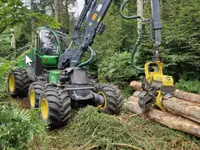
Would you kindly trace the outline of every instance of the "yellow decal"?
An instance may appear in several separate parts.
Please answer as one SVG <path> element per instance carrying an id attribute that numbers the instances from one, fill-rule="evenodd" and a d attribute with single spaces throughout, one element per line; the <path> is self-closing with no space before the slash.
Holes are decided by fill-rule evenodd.
<path id="1" fill-rule="evenodd" d="M 45 61 L 43 62 L 48 63 L 48 59 L 47 58 L 43 60 Z"/>
<path id="2" fill-rule="evenodd" d="M 96 21 L 97 15 L 95 12 L 92 17 L 93 22 L 95 19 Z"/>

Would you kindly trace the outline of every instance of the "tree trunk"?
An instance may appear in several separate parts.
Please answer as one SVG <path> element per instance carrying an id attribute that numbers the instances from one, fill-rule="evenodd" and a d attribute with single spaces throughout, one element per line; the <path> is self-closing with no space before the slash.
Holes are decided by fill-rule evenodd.
<path id="1" fill-rule="evenodd" d="M 16 39 L 15 32 L 14 28 L 12 28 L 10 29 L 12 37 L 11 38 L 11 47 L 14 49 L 16 49 Z"/>
<path id="2" fill-rule="evenodd" d="M 64 0 L 64 2 L 62 3 L 62 7 L 61 11 L 62 9 L 61 14 L 61 23 L 62 27 L 64 27 L 66 29 L 70 28 L 69 27 L 69 19 L 68 4 L 68 0 Z"/>
<path id="3" fill-rule="evenodd" d="M 143 16 L 143 0 L 137 0 L 137 15 L 139 16 Z M 142 24 L 142 23 L 141 19 L 138 19 L 138 33 L 139 35 L 141 31 L 140 31 Z"/>
<path id="4" fill-rule="evenodd" d="M 164 125 L 169 127 L 170 128 L 178 130 L 194 135 L 198 137 L 200 137 L 200 125 L 192 121 L 186 119 L 182 117 L 174 115 L 168 112 L 164 112 L 154 109 L 153 109 L 145 116 L 152 120 L 160 123 Z M 138 104 L 138 98 L 134 96 L 132 96 L 129 101 L 125 104 L 125 106 L 127 110 L 137 114 L 141 116 L 143 115 L 141 110 Z"/>
<path id="5" fill-rule="evenodd" d="M 35 42 L 36 35 L 35 32 L 36 34 L 36 23 L 34 19 L 32 19 L 31 22 L 31 44 L 34 48 L 36 40 Z"/>
<path id="6" fill-rule="evenodd" d="M 31 23 L 31 44 L 34 48 L 35 44 L 35 39 L 36 27 L 36 23 L 34 18 L 32 16 Z M 34 13 L 35 9 L 35 5 L 34 0 L 31 0 L 31 11 L 33 11 Z"/>
<path id="7" fill-rule="evenodd" d="M 59 22 L 61 22 L 61 20 L 60 17 L 61 19 L 60 14 L 60 10 L 61 12 L 60 7 L 60 1 L 63 1 L 61 0 L 54 0 L 55 12 L 55 20 Z"/>
<path id="8" fill-rule="evenodd" d="M 200 105 L 200 95 L 186 92 L 180 90 L 176 90 L 174 93 L 174 95 L 176 98 L 181 99 L 192 102 L 199 103 Z M 142 83 L 137 81 L 133 81 L 130 83 L 130 87 L 137 91 L 140 91 L 141 89 Z"/>

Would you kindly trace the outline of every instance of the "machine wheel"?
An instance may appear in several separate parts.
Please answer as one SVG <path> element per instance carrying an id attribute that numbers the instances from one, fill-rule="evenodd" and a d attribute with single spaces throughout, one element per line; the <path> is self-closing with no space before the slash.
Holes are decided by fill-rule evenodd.
<path id="1" fill-rule="evenodd" d="M 43 92 L 45 85 L 42 81 L 38 81 L 31 83 L 29 87 L 28 97 L 29 107 L 35 109 L 33 108 L 38 108 L 39 106 L 39 98 L 41 93 Z"/>
<path id="2" fill-rule="evenodd" d="M 119 89 L 109 84 L 102 84 L 104 85 L 99 85 L 97 88 L 97 93 L 102 96 L 104 97 L 104 103 L 103 105 L 99 105 L 98 108 L 99 111 L 104 113 L 112 115 L 116 114 L 116 115 L 120 113 L 123 103 L 123 99 L 121 95 L 120 96 L 120 92 Z"/>
<path id="3" fill-rule="evenodd" d="M 61 89 L 51 85 L 47 85 L 49 86 L 46 86 L 39 99 L 39 103 L 41 111 L 41 117 L 44 122 L 47 123 L 50 128 L 57 128 L 66 125 L 68 121 L 71 116 L 71 101 L 66 90 Z"/>
<path id="4" fill-rule="evenodd" d="M 28 90 L 30 82 L 28 76 L 28 75 L 25 69 L 16 69 L 9 73 L 8 80 L 8 91 L 11 96 L 18 96 L 22 97 L 27 96 L 28 92 Z"/>

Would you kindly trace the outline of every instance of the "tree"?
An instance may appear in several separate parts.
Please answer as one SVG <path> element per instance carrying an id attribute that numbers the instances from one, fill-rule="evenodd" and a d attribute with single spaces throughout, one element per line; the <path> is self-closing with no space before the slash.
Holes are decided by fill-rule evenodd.
<path id="1" fill-rule="evenodd" d="M 14 25 L 19 24 L 25 21 L 27 17 L 27 14 L 31 13 L 29 11 L 29 10 L 24 7 L 23 8 L 23 3 L 18 0 L 3 0 L 5 1 L 0 0 L 0 11 L 1 9 L 0 16 L 0 34 L 9 27 L 13 27 Z"/>

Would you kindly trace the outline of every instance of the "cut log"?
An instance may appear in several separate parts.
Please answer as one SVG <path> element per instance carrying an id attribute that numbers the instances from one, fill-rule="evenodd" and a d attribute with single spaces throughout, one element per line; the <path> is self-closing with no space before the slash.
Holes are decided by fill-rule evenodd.
<path id="1" fill-rule="evenodd" d="M 133 80 L 130 84 L 130 87 L 137 91 L 140 91 L 142 86 L 142 82 L 134 81 Z"/>
<path id="2" fill-rule="evenodd" d="M 168 111 L 174 114 L 175 114 L 185 117 L 198 123 L 200 123 L 200 104 L 187 101 L 184 101 L 180 99 L 173 97 L 174 98 L 164 99 L 162 102 L 163 107 Z M 133 96 L 137 97 L 138 96 L 140 92 L 139 91 L 135 91 L 137 92 L 134 92 Z"/>
<path id="3" fill-rule="evenodd" d="M 170 128 L 178 130 L 194 135 L 198 137 L 200 137 L 200 126 L 199 124 L 184 118 L 179 116 L 174 115 L 168 112 L 164 112 L 154 109 L 152 109 L 147 115 L 147 117 L 151 120 L 158 122 L 164 125 L 169 127 Z M 130 111 L 139 115 L 142 115 L 142 111 L 139 106 L 138 103 L 138 98 L 134 96 L 132 96 L 128 99 L 130 100 L 126 103 L 125 104 L 125 108 L 129 111 Z"/>
<path id="4" fill-rule="evenodd" d="M 184 100 L 193 102 L 198 103 L 200 104 L 200 95 L 186 92 L 180 90 L 176 90 L 174 93 L 174 96 L 177 98 L 182 99 Z M 133 81 L 130 83 L 130 87 L 137 91 L 140 91 L 141 89 L 142 83 L 137 81 Z"/>
<path id="5" fill-rule="evenodd" d="M 193 103 L 191 102 L 185 101 L 175 98 L 170 98 L 162 101 L 163 106 L 167 111 L 180 115 L 189 119 L 197 122 L 200 123 L 200 104 Z"/>
<path id="6" fill-rule="evenodd" d="M 180 90 L 176 90 L 174 94 L 174 96 L 180 99 L 181 99 L 194 102 L 199 103 L 200 103 L 200 95 L 186 92 Z"/>

